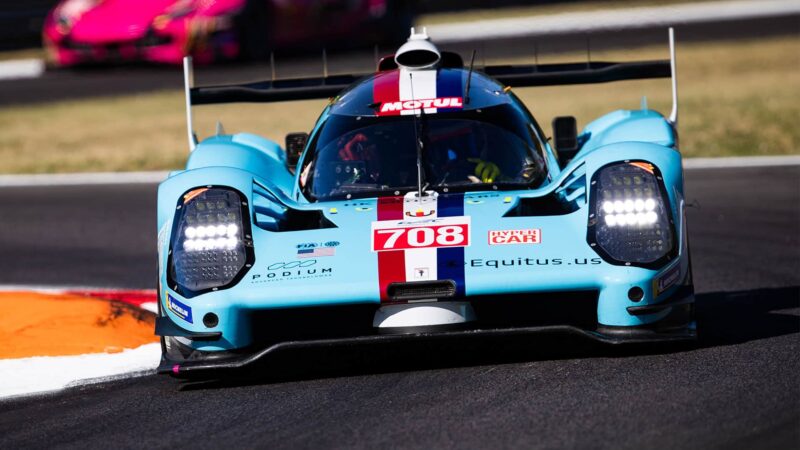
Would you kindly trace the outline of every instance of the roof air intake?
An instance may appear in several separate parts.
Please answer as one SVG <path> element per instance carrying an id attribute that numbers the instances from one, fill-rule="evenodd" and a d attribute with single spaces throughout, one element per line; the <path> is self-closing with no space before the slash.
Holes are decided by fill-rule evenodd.
<path id="1" fill-rule="evenodd" d="M 424 27 L 422 33 L 416 33 L 412 26 L 410 35 L 406 43 L 401 46 L 396 53 L 395 57 L 395 61 L 399 66 L 411 69 L 422 69 L 434 67 L 440 61 L 441 55 L 436 46 L 430 40 Z"/>

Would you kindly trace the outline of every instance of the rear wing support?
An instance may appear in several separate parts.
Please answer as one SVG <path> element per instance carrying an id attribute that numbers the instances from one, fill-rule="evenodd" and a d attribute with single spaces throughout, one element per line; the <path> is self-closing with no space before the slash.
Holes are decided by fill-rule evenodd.
<path id="1" fill-rule="evenodd" d="M 192 107 L 191 92 L 194 87 L 194 78 L 192 58 L 191 56 L 186 56 L 183 60 L 184 83 L 184 87 L 186 107 L 187 133 L 190 152 L 194 150 L 197 144 L 197 139 L 193 129 L 193 120 Z"/>
<path id="2" fill-rule="evenodd" d="M 484 68 L 484 72 L 503 84 L 515 87 L 546 86 L 577 84 L 590 84 L 626 80 L 671 77 L 672 107 L 668 120 L 677 128 L 679 111 L 677 75 L 675 38 L 674 28 L 669 27 L 669 40 L 670 60 L 664 60 L 624 62 L 625 63 L 589 61 L 585 63 L 571 63 L 522 65 L 518 66 L 488 66 Z"/>
<path id="3" fill-rule="evenodd" d="M 678 93 L 674 28 L 669 28 L 670 60 L 626 62 L 622 63 L 589 61 L 584 63 L 572 63 L 490 66 L 484 67 L 484 72 L 499 82 L 514 87 L 543 86 L 598 83 L 627 80 L 671 77 L 672 109 L 668 119 L 677 129 L 678 121 Z M 197 144 L 197 138 L 193 128 L 192 106 L 242 102 L 273 102 L 330 98 L 333 102 L 339 94 L 354 83 L 371 74 L 327 75 L 327 54 L 323 53 L 323 77 L 277 80 L 262 81 L 240 84 L 195 87 L 192 61 L 192 57 L 184 57 L 183 64 L 187 127 L 187 134 L 190 151 L 194 150 Z"/>
<path id="4" fill-rule="evenodd" d="M 677 128 L 678 122 L 678 88 L 676 60 L 676 54 L 674 30 L 671 26 L 669 32 L 670 58 L 671 79 L 672 95 L 672 109 L 668 120 Z"/>

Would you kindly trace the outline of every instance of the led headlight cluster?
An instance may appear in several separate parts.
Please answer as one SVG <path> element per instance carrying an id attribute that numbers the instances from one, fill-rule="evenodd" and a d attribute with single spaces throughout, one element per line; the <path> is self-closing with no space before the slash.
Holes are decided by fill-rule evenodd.
<path id="1" fill-rule="evenodd" d="M 673 229 L 660 176 L 653 165 L 643 162 L 627 162 L 606 166 L 593 176 L 592 197 L 593 220 L 590 225 L 589 240 L 597 252 L 612 262 L 645 265 L 656 263 L 670 254 L 674 248 Z"/>
<path id="2" fill-rule="evenodd" d="M 190 252 L 194 251 L 215 250 L 221 249 L 230 250 L 234 250 L 240 241 L 239 236 L 239 228 L 237 224 L 230 223 L 226 225 L 224 222 L 217 225 L 197 226 L 198 227 L 189 226 L 184 229 L 185 240 L 183 242 L 183 249 Z"/>
<path id="3" fill-rule="evenodd" d="M 645 226 L 655 224 L 658 220 L 658 215 L 655 211 L 656 203 L 653 198 L 644 199 L 638 198 L 637 199 L 615 200 L 614 201 L 608 200 L 603 201 L 602 205 L 604 220 L 605 224 L 610 227 L 617 226 Z"/>
<path id="4" fill-rule="evenodd" d="M 248 264 L 252 264 L 253 255 L 249 244 L 249 220 L 243 197 L 236 191 L 224 188 L 200 188 L 188 192 L 183 197 L 178 209 L 171 248 L 171 284 L 177 285 L 184 294 L 198 293 L 205 290 L 223 287 L 232 283 Z"/>

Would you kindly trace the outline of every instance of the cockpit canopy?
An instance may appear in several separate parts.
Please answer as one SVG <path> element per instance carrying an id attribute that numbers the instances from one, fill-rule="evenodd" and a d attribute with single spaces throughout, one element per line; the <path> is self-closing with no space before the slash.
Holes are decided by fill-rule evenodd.
<path id="1" fill-rule="evenodd" d="M 419 138 L 422 167 L 422 184 L 429 190 L 444 192 L 496 189 L 526 189 L 540 186 L 546 177 L 542 138 L 529 118 L 510 103 L 503 102 L 493 106 L 437 114 L 401 115 L 386 117 L 334 114 L 329 115 L 310 147 L 301 168 L 300 183 L 303 193 L 312 201 L 392 195 L 417 189 L 417 147 L 415 137 Z"/>

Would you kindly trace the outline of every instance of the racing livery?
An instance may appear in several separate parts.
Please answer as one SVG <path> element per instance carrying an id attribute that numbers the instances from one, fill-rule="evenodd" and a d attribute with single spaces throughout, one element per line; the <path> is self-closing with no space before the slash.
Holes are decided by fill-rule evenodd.
<path id="1" fill-rule="evenodd" d="M 382 59 L 375 74 L 258 82 L 241 85 L 194 87 L 190 59 L 185 62 L 189 145 L 192 150 L 185 170 L 174 172 L 159 186 L 158 203 L 160 312 L 155 330 L 162 338 L 163 356 L 159 372 L 182 377 L 247 367 L 281 348 L 369 343 L 396 340 L 563 331 L 610 344 L 694 340 L 694 300 L 684 207 L 681 157 L 677 147 L 677 93 L 673 37 L 670 29 L 671 60 L 627 63 L 600 62 L 530 66 L 488 66 L 479 71 L 455 54 L 439 51 L 426 35 L 413 30 L 410 38 L 394 55 Z M 573 117 L 555 118 L 553 143 L 509 87 L 602 82 L 673 76 L 673 111 L 669 118 L 649 109 L 614 111 L 588 124 L 578 135 Z M 309 98 L 331 98 L 311 133 L 289 133 L 285 148 L 252 133 L 225 134 L 220 125 L 216 134 L 198 143 L 191 126 L 192 106 L 240 101 L 265 102 Z"/>

